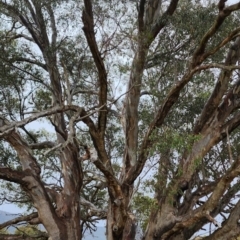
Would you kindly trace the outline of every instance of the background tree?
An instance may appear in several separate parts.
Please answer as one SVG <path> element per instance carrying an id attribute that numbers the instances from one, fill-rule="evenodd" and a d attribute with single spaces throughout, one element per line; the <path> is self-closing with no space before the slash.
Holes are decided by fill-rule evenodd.
<path id="1" fill-rule="evenodd" d="M 202 5 L 199 1 L 182 0 L 160 1 L 156 0 L 122 1 L 87 0 L 83 1 L 43 0 L 0 1 L 1 25 L 0 37 L 1 55 L 0 69 L 1 93 L 0 143 L 1 155 L 0 175 L 2 190 L 1 202 L 8 201 L 27 207 L 29 213 L 0 225 L 0 229 L 12 224 L 24 222 L 34 225 L 42 223 L 52 240 L 81 239 L 86 228 L 95 229 L 97 220 L 107 219 L 106 235 L 108 240 L 134 239 L 138 221 L 144 229 L 143 239 L 165 239 L 178 240 L 189 239 L 207 224 L 222 225 L 203 239 L 230 239 L 239 235 L 239 186 L 240 160 L 238 150 L 240 117 L 239 113 L 240 95 L 239 69 L 240 39 L 239 16 L 240 2 L 231 5 L 224 1 Z"/>

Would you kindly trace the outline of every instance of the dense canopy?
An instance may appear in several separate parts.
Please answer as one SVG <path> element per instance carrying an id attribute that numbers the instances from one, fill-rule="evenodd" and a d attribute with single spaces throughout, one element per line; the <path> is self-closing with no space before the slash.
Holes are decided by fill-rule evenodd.
<path id="1" fill-rule="evenodd" d="M 182 0 L 82 0 L 0 0 L 0 185 L 0 204 L 11 203 L 26 209 L 26 213 L 0 225 L 0 229 L 21 224 L 29 224 L 12 234 L 4 230 L 0 234 L 0 239 L 14 239 L 25 238 L 29 239 L 76 240 L 82 239 L 87 229 L 94 232 L 97 228 L 99 219 L 106 222 L 106 240 L 158 240 L 185 240 L 200 236 L 204 239 L 234 239 L 240 235 L 240 179 L 239 132 L 240 118 L 240 0 L 235 3 L 226 0 L 214 1 Z M 45 230 L 31 227 L 42 223 Z"/>

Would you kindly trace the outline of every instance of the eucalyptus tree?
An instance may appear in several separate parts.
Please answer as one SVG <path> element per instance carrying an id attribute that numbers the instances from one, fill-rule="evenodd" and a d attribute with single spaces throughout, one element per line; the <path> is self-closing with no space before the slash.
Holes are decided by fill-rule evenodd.
<path id="1" fill-rule="evenodd" d="M 240 55 L 239 16 L 240 2 L 229 4 L 225 0 L 201 5 L 201 1 L 179 0 L 164 1 L 152 0 L 121 1 L 89 0 L 80 1 L 62 0 L 14 0 L 10 1 L 0 0 L 1 32 L 1 61 L 0 65 L 1 97 L 0 135 L 1 139 L 0 175 L 2 190 L 1 200 L 15 203 L 21 206 L 27 206 L 28 213 L 0 225 L 1 229 L 13 224 L 24 222 L 31 224 L 43 224 L 51 240 L 81 239 L 85 228 L 94 228 L 97 220 L 106 219 L 106 236 L 107 240 L 135 239 L 137 224 L 141 223 L 144 231 L 142 239 L 189 239 L 207 224 L 213 224 L 219 227 L 207 235 L 204 239 L 230 239 L 240 234 L 239 219 L 239 188 L 240 160 L 238 153 L 240 114 L 239 59 Z M 146 195 L 144 189 L 153 191 Z"/>

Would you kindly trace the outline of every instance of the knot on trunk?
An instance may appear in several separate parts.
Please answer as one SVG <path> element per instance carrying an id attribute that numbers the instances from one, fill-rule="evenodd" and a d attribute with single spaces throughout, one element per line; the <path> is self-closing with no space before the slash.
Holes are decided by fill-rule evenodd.
<path id="1" fill-rule="evenodd" d="M 113 224 L 112 228 L 113 232 L 117 232 L 118 230 L 118 226 L 115 224 Z"/>

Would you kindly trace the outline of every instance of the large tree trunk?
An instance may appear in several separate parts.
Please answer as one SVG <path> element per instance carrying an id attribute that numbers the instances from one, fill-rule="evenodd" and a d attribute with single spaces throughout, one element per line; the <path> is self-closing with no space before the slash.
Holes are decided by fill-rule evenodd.
<path id="1" fill-rule="evenodd" d="M 109 200 L 107 219 L 107 227 L 106 232 L 107 236 L 107 240 L 128 240 L 135 239 L 136 233 L 136 220 L 133 214 L 130 213 L 129 204 L 132 197 L 133 187 L 131 186 L 123 185 L 122 188 L 122 194 L 123 192 L 121 199 L 116 199 L 113 201 Z"/>
<path id="2" fill-rule="evenodd" d="M 109 205 L 107 219 L 107 230 L 106 232 L 107 236 L 107 240 L 130 240 L 135 239 L 136 233 L 136 229 L 137 225 L 136 224 L 136 220 L 133 215 L 128 214 L 127 218 L 126 216 L 124 223 L 123 221 L 122 224 L 121 229 L 116 223 L 115 218 L 117 215 L 116 213 L 114 214 L 112 205 L 110 203 Z M 117 219 L 117 220 L 119 224 L 119 219 Z"/>

